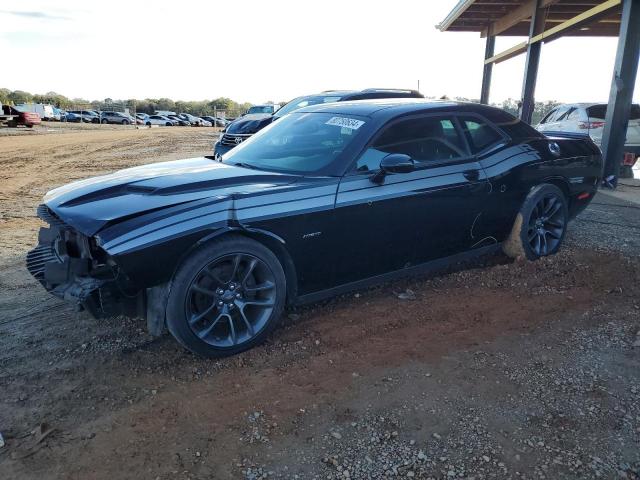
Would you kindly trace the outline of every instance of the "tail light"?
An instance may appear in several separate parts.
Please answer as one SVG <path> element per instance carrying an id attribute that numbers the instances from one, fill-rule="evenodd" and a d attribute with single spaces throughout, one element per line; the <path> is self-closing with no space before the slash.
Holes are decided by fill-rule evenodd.
<path id="1" fill-rule="evenodd" d="M 625 152 L 623 158 L 623 165 L 629 166 L 633 166 L 635 164 L 636 158 L 634 153 L 630 152 Z"/>
<path id="2" fill-rule="evenodd" d="M 580 129 L 595 129 L 604 127 L 605 123 L 604 121 L 595 121 L 593 122 L 580 122 L 578 126 L 579 126 Z"/>

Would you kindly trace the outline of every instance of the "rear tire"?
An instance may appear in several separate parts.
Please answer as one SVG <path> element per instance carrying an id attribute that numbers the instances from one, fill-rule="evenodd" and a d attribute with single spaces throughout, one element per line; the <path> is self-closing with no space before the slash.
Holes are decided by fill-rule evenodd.
<path id="1" fill-rule="evenodd" d="M 526 198 L 517 216 L 509 236 L 503 244 L 504 253 L 513 258 L 524 257 L 530 260 L 535 260 L 541 257 L 556 254 L 564 239 L 569 218 L 567 200 L 564 194 L 557 186 L 549 184 L 543 184 L 533 188 Z"/>
<path id="2" fill-rule="evenodd" d="M 184 261 L 172 279 L 166 310 L 167 328 L 182 345 L 194 353 L 206 357 L 221 357 L 236 354 L 262 343 L 277 324 L 285 303 L 286 291 L 286 280 L 282 266 L 272 251 L 256 241 L 238 235 L 229 235 L 205 245 L 194 252 Z"/>

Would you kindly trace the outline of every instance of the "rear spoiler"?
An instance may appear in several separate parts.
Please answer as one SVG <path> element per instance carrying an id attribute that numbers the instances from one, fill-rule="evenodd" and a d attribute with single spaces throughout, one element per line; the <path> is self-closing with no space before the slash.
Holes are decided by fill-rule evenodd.
<path id="1" fill-rule="evenodd" d="M 573 132 L 553 131 L 544 131 L 544 135 L 549 138 L 557 138 L 580 139 L 591 139 L 588 133 Z"/>

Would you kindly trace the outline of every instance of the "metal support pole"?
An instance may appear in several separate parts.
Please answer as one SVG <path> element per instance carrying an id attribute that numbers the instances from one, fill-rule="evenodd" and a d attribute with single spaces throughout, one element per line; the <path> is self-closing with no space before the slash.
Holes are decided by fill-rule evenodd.
<path id="1" fill-rule="evenodd" d="M 535 106 L 535 102 L 534 98 L 542 41 L 528 44 L 521 100 L 520 118 L 525 122 L 530 124 Z M 545 14 L 544 9 L 540 8 L 540 0 L 537 0 L 532 14 L 529 35 L 529 39 L 544 31 L 545 21 Z"/>
<path id="2" fill-rule="evenodd" d="M 604 178 L 608 181 L 604 184 L 615 188 L 623 155 L 634 87 L 637 74 L 640 51 L 640 0 L 624 0 L 614 69 L 601 146 L 605 162 L 604 169 Z"/>
<path id="3" fill-rule="evenodd" d="M 490 89 L 492 73 L 493 63 L 485 63 L 483 73 L 481 92 L 480 103 L 484 104 L 488 104 L 489 100 Z M 490 34 L 486 37 L 485 56 L 485 60 L 493 56 L 495 48 L 495 36 Z"/>

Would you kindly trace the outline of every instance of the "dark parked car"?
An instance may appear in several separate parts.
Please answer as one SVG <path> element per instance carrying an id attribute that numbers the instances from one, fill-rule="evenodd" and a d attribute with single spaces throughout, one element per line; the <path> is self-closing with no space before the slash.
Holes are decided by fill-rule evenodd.
<path id="1" fill-rule="evenodd" d="M 225 120 L 217 117 L 209 116 L 204 116 L 200 118 L 202 118 L 212 124 L 212 126 L 219 127 L 224 127 L 229 123 Z"/>
<path id="2" fill-rule="evenodd" d="M 100 115 L 96 112 L 92 110 L 74 110 L 69 112 L 80 118 L 82 122 L 87 123 L 100 123 Z"/>
<path id="3" fill-rule="evenodd" d="M 401 275 L 413 274 L 489 252 L 501 245 L 509 255 L 535 259 L 558 252 L 570 220 L 589 204 L 601 179 L 602 159 L 598 147 L 589 139 L 551 139 L 501 110 L 478 104 L 398 100 L 335 103 L 304 108 L 284 117 L 225 156 L 221 163 L 205 157 L 146 165 L 64 186 L 48 193 L 37 214 L 49 225 L 39 231 L 39 245 L 27 255 L 27 268 L 52 294 L 81 305 L 97 316 L 123 313 L 146 316 L 151 331 L 158 334 L 165 326 L 187 348 L 206 357 L 235 354 L 261 342 L 276 325 L 284 306 L 313 301 Z"/>
<path id="4" fill-rule="evenodd" d="M 422 94 L 413 90 L 391 89 L 381 89 L 371 88 L 360 91 L 330 90 L 318 94 L 299 97 L 291 101 L 273 113 L 260 110 L 256 113 L 250 109 L 248 113 L 230 123 L 224 130 L 218 140 L 214 145 L 214 156 L 218 159 L 231 149 L 274 121 L 297 109 L 318 104 L 345 101 L 388 98 L 424 98 Z M 274 107 L 272 105 L 258 107 Z"/>
<path id="5" fill-rule="evenodd" d="M 65 113 L 65 119 L 64 121 L 68 122 L 79 123 L 82 121 L 81 116 L 70 111 Z"/>
<path id="6" fill-rule="evenodd" d="M 166 115 L 166 117 L 176 122 L 176 125 L 183 126 L 190 126 L 192 125 L 190 121 L 186 119 L 181 118 L 177 115 Z"/>

